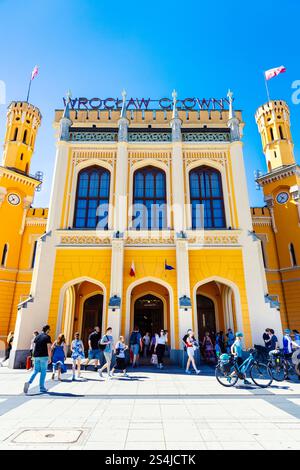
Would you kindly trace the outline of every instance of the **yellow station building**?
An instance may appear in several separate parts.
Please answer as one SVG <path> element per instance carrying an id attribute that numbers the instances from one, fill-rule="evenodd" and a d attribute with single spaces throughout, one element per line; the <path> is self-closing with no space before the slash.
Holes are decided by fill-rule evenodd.
<path id="1" fill-rule="evenodd" d="M 135 323 L 144 331 L 154 332 L 163 327 L 168 330 L 171 359 L 177 361 L 183 335 L 191 326 L 201 338 L 205 332 L 231 329 L 244 331 L 246 346 L 261 342 L 262 332 L 267 327 L 274 328 L 280 337 L 284 325 L 300 329 L 300 267 L 296 264 L 300 254 L 299 222 L 300 168 L 295 164 L 287 103 L 280 101 L 271 101 L 258 109 L 256 116 L 269 172 L 257 179 L 264 191 L 266 207 L 250 209 L 244 165 L 242 136 L 243 124 L 241 112 L 233 110 L 232 93 L 228 95 L 229 109 L 178 110 L 176 92 L 169 110 L 129 110 L 124 92 L 121 110 L 73 110 L 68 96 L 64 110 L 56 110 L 54 122 L 57 138 L 56 161 L 49 209 L 33 208 L 34 194 L 41 181 L 30 173 L 30 166 L 41 117 L 39 109 L 26 102 L 13 102 L 9 107 L 2 165 L 0 169 L 0 335 L 4 338 L 11 329 L 15 332 L 10 367 L 21 367 L 29 349 L 32 331 L 49 322 L 53 337 L 63 331 L 69 345 L 75 331 L 80 331 L 86 345 L 89 331 L 97 324 L 104 330 L 108 325 L 113 327 L 114 338 L 123 333 L 127 339 Z M 132 267 L 136 275 L 129 275 Z"/>

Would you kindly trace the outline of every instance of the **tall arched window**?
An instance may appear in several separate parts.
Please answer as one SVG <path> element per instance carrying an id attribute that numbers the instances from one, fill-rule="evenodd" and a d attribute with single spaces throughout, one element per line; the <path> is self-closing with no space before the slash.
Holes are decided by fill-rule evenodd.
<path id="1" fill-rule="evenodd" d="M 280 137 L 283 141 L 284 137 L 282 127 L 283 126 L 279 125 L 279 131 Z"/>
<path id="2" fill-rule="evenodd" d="M 18 136 L 18 128 L 15 128 L 13 139 L 13 141 L 16 141 Z"/>
<path id="3" fill-rule="evenodd" d="M 270 131 L 270 135 L 272 142 L 274 140 L 274 136 L 273 129 L 271 126 Z"/>
<path id="4" fill-rule="evenodd" d="M 27 130 L 25 130 L 23 136 L 23 143 L 26 144 L 27 144 Z"/>
<path id="5" fill-rule="evenodd" d="M 137 170 L 134 174 L 133 203 L 133 228 L 138 230 L 163 229 L 167 228 L 166 191 L 166 181 L 165 172 L 157 167 L 148 166 Z"/>
<path id="6" fill-rule="evenodd" d="M 226 225 L 221 176 L 219 171 L 210 167 L 202 166 L 191 171 L 189 176 L 190 182 L 190 195 L 192 215 L 192 228 L 197 229 L 206 228 L 204 229 L 225 228 Z"/>
<path id="7" fill-rule="evenodd" d="M 5 244 L 2 251 L 1 264 L 2 267 L 5 267 L 6 265 L 7 258 L 8 252 L 8 246 L 9 245 Z"/>
<path id="8" fill-rule="evenodd" d="M 108 229 L 108 209 L 110 185 L 110 175 L 109 171 L 101 167 L 93 166 L 82 170 L 79 174 L 77 188 L 74 224 L 75 228 L 81 228 L 94 229 L 97 227 L 101 229 Z"/>
<path id="9" fill-rule="evenodd" d="M 294 245 L 293 243 L 290 243 L 289 248 L 291 260 L 292 266 L 297 266 L 297 261 L 296 254 L 295 250 Z"/>
<path id="10" fill-rule="evenodd" d="M 31 269 L 33 269 L 35 264 L 36 255 L 37 245 L 38 241 L 36 240 L 34 243 L 32 258 L 31 263 Z"/>

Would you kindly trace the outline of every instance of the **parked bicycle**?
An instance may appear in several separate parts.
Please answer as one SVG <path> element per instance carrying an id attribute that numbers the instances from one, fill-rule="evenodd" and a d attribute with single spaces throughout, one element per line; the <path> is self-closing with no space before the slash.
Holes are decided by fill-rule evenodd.
<path id="1" fill-rule="evenodd" d="M 300 379 L 300 365 L 298 357 L 300 352 L 298 348 L 291 357 L 286 357 L 282 350 L 272 351 L 267 364 L 271 372 L 271 374 L 274 380 L 280 382 L 291 378 L 297 375 Z"/>
<path id="2" fill-rule="evenodd" d="M 250 349 L 248 358 L 239 366 L 235 357 L 227 354 L 222 354 L 219 359 L 215 371 L 216 378 L 221 385 L 227 387 L 231 387 L 235 385 L 239 379 L 245 379 L 247 371 L 249 373 L 250 377 L 255 385 L 262 388 L 270 386 L 273 380 L 269 366 L 256 360 L 256 349 Z"/>

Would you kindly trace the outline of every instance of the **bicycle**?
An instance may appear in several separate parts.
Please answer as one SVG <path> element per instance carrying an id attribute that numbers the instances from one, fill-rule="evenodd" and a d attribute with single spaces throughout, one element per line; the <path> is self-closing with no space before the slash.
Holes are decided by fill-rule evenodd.
<path id="1" fill-rule="evenodd" d="M 267 364 L 271 372 L 272 377 L 275 381 L 280 382 L 287 380 L 292 376 L 297 375 L 300 379 L 300 365 L 298 357 L 300 351 L 298 348 L 291 357 L 286 357 L 282 350 L 273 351 L 269 359 Z"/>
<path id="2" fill-rule="evenodd" d="M 235 385 L 239 379 L 245 379 L 247 370 L 253 382 L 253 383 L 261 388 L 267 388 L 274 381 L 268 366 L 256 360 L 256 353 L 255 349 L 250 349 L 248 358 L 239 366 L 235 357 L 227 354 L 222 354 L 219 359 L 215 371 L 215 376 L 217 380 L 222 386 L 231 387 Z"/>

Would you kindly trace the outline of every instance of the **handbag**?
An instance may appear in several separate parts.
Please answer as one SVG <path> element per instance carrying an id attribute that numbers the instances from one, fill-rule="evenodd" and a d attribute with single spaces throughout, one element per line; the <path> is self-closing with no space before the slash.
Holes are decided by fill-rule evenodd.
<path id="1" fill-rule="evenodd" d="M 158 363 L 158 359 L 156 354 L 152 354 L 151 361 L 152 364 L 157 365 Z"/>

